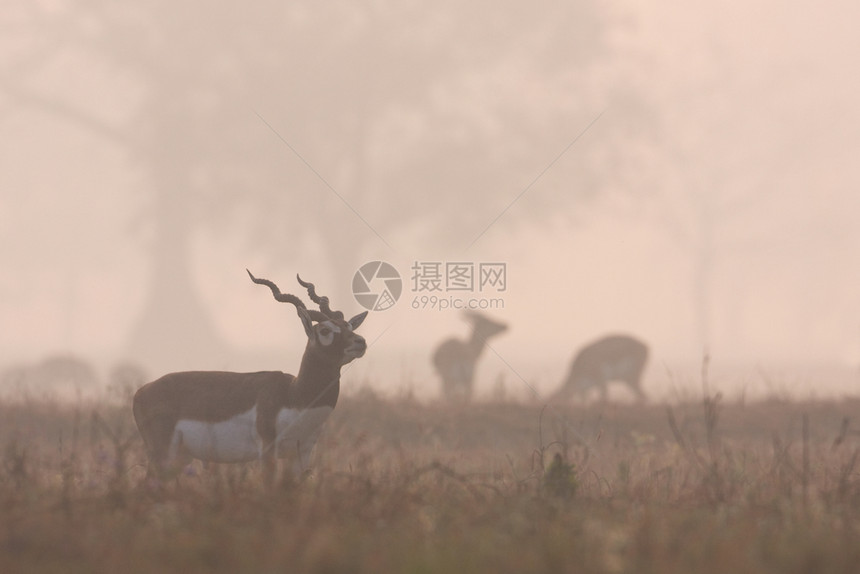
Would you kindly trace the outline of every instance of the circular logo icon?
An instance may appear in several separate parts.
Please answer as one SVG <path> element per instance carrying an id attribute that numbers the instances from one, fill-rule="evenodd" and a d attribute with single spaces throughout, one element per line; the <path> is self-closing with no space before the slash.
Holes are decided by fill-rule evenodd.
<path id="1" fill-rule="evenodd" d="M 381 261 L 372 261 L 361 266 L 356 272 L 353 278 L 352 289 L 356 301 L 365 308 L 372 311 L 383 311 L 392 307 L 398 300 L 402 292 L 402 280 L 397 270 L 391 264 Z"/>

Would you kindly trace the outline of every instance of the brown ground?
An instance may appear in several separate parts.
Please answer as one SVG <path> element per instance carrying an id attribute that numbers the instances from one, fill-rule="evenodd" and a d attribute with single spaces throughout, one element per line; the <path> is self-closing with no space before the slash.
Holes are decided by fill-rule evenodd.
<path id="1" fill-rule="evenodd" d="M 723 404 L 720 400 L 674 405 L 602 405 L 554 407 L 505 403 L 455 406 L 380 400 L 366 393 L 340 402 L 316 450 L 313 473 L 300 483 L 286 481 L 273 493 L 262 492 L 257 465 L 192 467 L 175 483 L 159 490 L 145 480 L 144 456 L 127 405 L 112 403 L 70 406 L 35 401 L 0 405 L 0 572 L 516 572 L 860 572 L 860 400 Z M 552 465 L 556 452 L 565 457 Z"/>

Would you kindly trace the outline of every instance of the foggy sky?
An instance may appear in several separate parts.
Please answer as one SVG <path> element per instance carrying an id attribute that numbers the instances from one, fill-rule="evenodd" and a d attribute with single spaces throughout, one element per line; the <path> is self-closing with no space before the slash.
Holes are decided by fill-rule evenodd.
<path id="1" fill-rule="evenodd" d="M 143 153 L 191 174 L 181 181 L 227 188 L 223 194 L 189 196 L 214 223 L 192 229 L 190 278 L 217 338 L 233 351 L 188 365 L 175 356 L 151 361 L 153 370 L 172 368 L 296 369 L 304 342 L 295 313 L 278 305 L 248 282 L 245 267 L 295 293 L 295 273 L 314 280 L 348 314 L 361 310 L 345 284 L 363 261 L 386 260 L 400 269 L 407 290 L 395 309 L 373 313 L 361 330 L 373 347 L 346 377 L 384 388 L 436 388 L 427 358 L 441 338 L 468 333 L 457 313 L 411 309 L 410 269 L 415 261 L 506 262 L 509 282 L 502 309 L 490 313 L 512 325 L 481 363 L 479 392 L 486 392 L 501 376 L 507 385 L 553 388 L 579 346 L 607 332 L 632 332 L 651 343 L 653 360 L 648 379 L 664 385 L 672 365 L 696 365 L 706 343 L 716 363 L 747 365 L 747 373 L 769 372 L 804 385 L 814 380 L 805 367 L 825 365 L 856 374 L 860 360 L 860 235 L 857 231 L 860 135 L 860 86 L 856 75 L 858 9 L 852 3 L 768 2 L 670 4 L 619 2 L 601 12 L 600 54 L 588 53 L 594 40 L 573 25 L 582 41 L 560 44 L 572 53 L 541 61 L 544 19 L 524 15 L 551 7 L 511 3 L 497 12 L 516 43 L 483 36 L 481 13 L 444 7 L 436 23 L 419 26 L 428 46 L 449 42 L 450 55 L 419 55 L 413 70 L 385 42 L 396 43 L 401 13 L 383 6 L 347 14 L 327 6 L 335 23 L 326 28 L 311 4 L 283 19 L 283 29 L 309 27 L 304 84 L 290 77 L 270 78 L 224 97 L 223 126 L 193 141 L 213 156 L 245 153 L 267 173 L 194 173 L 191 152 L 136 132 L 152 148 L 128 147 L 105 126 L 121 129 L 146 105 L 183 118 L 166 100 L 150 101 L 152 86 L 123 63 L 122 45 L 109 58 L 99 38 L 98 20 L 67 6 L 4 10 L 4 28 L 11 30 L 0 47 L 0 365 L 32 360 L 54 353 L 74 353 L 105 363 L 136 354 L 128 339 L 146 304 L 157 225 L 152 219 L 158 177 L 142 168 Z M 250 63 L 217 58 L 224 49 L 209 34 L 188 29 L 188 39 L 173 45 L 177 61 L 207 60 L 201 78 L 228 78 Z M 230 196 L 265 184 L 302 203 L 263 203 L 264 220 Z M 360 63 L 324 77 L 322 67 L 377 39 Z M 180 24 L 228 29 L 233 14 L 223 5 L 200 21 L 182 17 Z M 150 71 L 165 86 L 183 69 L 166 60 Z M 279 33 L 262 13 L 245 15 L 238 25 Z M 355 100 L 355 114 L 323 131 L 319 124 Z M 695 303 L 702 276 L 707 286 L 706 333 Z M 65 18 L 82 34 L 65 38 L 46 25 Z M 301 98 L 301 115 L 291 115 L 291 101 L 273 101 L 274 92 Z M 201 129 L 191 118 L 171 128 L 179 134 Z M 204 111 L 213 97 L 203 92 L 192 105 Z M 514 34 L 510 24 L 520 18 L 530 33 Z M 510 168 L 499 178 L 495 160 Z M 352 194 L 356 180 L 369 192 Z"/>

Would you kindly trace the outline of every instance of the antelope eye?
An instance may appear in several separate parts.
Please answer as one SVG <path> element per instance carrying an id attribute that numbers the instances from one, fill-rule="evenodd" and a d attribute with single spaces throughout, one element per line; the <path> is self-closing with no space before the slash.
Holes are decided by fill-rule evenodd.
<path id="1" fill-rule="evenodd" d="M 332 330 L 330 328 L 326 327 L 322 327 L 319 331 L 320 336 L 325 337 L 327 337 L 332 334 Z"/>

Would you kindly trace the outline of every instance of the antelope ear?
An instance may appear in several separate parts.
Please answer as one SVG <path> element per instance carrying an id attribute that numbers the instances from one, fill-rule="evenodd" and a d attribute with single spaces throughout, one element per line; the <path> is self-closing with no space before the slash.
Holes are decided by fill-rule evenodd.
<path id="1" fill-rule="evenodd" d="M 308 338 L 312 338 L 313 334 L 313 325 L 312 320 L 307 310 L 301 307 L 296 306 L 297 312 L 303 324 L 304 329 Z"/>
<path id="2" fill-rule="evenodd" d="M 357 329 L 363 322 L 368 315 L 368 311 L 359 314 L 350 319 L 348 322 L 352 330 Z"/>

